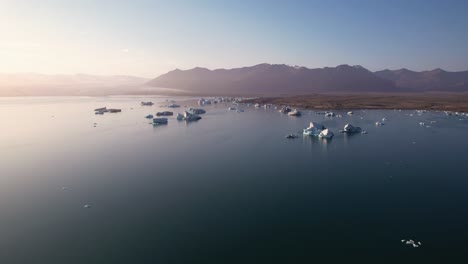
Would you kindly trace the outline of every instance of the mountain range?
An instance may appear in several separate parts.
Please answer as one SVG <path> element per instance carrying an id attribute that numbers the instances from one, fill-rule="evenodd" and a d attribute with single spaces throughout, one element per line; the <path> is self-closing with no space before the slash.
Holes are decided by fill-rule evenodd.
<path id="1" fill-rule="evenodd" d="M 272 95 L 287 94 L 294 95 L 301 94 L 320 93 L 391 92 L 468 92 L 468 71 L 458 72 L 450 72 L 439 69 L 418 72 L 405 69 L 395 70 L 387 70 L 372 72 L 360 66 L 339 65 L 341 66 L 311 69 L 304 67 L 292 66 L 281 64 L 268 64 L 264 63 L 249 67 L 211 70 L 199 67 L 188 70 L 182 70 L 176 69 L 149 81 L 148 85 L 156 87 L 173 88 L 189 91 L 193 93 L 210 94 L 267 94 Z"/>

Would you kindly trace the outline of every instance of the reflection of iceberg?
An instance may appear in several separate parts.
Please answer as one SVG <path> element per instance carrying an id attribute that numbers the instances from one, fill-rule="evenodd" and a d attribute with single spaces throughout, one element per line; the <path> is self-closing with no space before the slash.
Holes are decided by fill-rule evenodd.
<path id="1" fill-rule="evenodd" d="M 310 122 L 310 123 L 309 127 L 303 130 L 303 134 L 305 135 L 314 136 L 318 136 L 322 131 L 322 130 L 326 128 L 321 124 L 313 122 Z"/>
<path id="2" fill-rule="evenodd" d="M 355 127 L 349 123 L 345 125 L 343 131 L 345 133 L 361 133 L 362 131 L 363 130 L 359 127 Z"/>
<path id="3" fill-rule="evenodd" d="M 322 130 L 318 136 L 321 138 L 331 139 L 334 135 L 333 132 L 328 129 L 323 129 L 325 130 Z"/>
<path id="4" fill-rule="evenodd" d="M 166 118 L 153 118 L 153 125 L 159 125 L 166 124 L 168 123 L 168 119 Z"/>

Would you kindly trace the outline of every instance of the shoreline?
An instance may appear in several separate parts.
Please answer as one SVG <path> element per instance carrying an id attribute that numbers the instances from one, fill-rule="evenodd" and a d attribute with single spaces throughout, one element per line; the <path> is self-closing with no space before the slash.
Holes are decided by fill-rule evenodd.
<path id="1" fill-rule="evenodd" d="M 297 96 L 275 97 L 262 97 L 251 99 L 243 100 L 244 103 L 251 103 L 285 105 L 296 108 L 319 110 L 351 110 L 362 109 L 387 110 L 391 109 L 412 110 L 426 110 L 441 111 L 464 112 L 468 112 L 468 94 L 450 94 L 444 93 L 442 94 L 320 94 Z"/>

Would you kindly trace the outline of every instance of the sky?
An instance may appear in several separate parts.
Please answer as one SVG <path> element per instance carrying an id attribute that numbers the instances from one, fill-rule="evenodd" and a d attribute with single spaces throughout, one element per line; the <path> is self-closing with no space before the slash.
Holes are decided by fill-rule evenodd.
<path id="1" fill-rule="evenodd" d="M 305 66 L 311 68 L 335 66 L 342 64 L 361 65 L 371 70 L 408 68 L 414 70 L 428 70 L 438 68 L 453 71 L 468 70 L 468 1 L 397 0 L 287 1 L 263 0 L 212 1 L 206 0 L 189 1 L 107 0 L 0 0 L 0 72 L 31 72 L 53 74 L 68 74 L 81 73 L 105 75 L 132 75 L 146 77 L 154 77 L 176 68 L 187 69 L 199 66 L 212 69 L 249 66 L 261 63 L 273 63 Z"/>

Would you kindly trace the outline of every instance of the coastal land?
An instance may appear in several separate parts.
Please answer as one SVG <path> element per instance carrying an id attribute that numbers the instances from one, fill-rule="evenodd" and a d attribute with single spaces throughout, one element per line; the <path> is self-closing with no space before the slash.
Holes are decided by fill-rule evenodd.
<path id="1" fill-rule="evenodd" d="M 468 112 L 468 93 L 409 93 L 395 94 L 391 93 L 381 94 L 315 94 L 295 96 L 269 97 L 260 97 L 242 101 L 248 103 L 270 104 L 281 105 L 287 105 L 291 107 L 300 108 L 321 110 L 330 109 L 341 109 L 345 110 L 360 109 L 377 109 L 432 110 L 463 112 Z"/>

